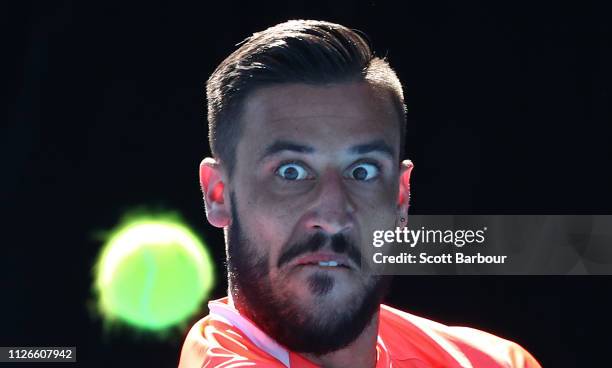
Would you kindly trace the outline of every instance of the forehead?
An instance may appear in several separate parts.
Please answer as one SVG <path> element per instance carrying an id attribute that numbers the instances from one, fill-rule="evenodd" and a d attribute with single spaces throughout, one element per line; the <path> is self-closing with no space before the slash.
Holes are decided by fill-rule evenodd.
<path id="1" fill-rule="evenodd" d="M 399 149 L 399 120 L 389 92 L 372 86 L 366 83 L 345 83 L 341 84 L 321 85 L 290 84 L 267 87 L 257 90 L 246 99 L 242 115 L 242 130 L 241 145 L 263 145 L 274 140 L 285 139 L 307 143 L 322 150 L 341 149 L 346 146 L 375 139 L 385 140 L 397 153 Z"/>

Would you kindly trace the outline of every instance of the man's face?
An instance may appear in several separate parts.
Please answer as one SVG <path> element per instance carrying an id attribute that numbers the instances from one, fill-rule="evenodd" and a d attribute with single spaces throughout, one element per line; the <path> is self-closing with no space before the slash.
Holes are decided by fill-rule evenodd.
<path id="1" fill-rule="evenodd" d="M 242 117 L 242 132 L 236 151 L 236 166 L 232 177 L 224 186 L 224 196 L 232 212 L 228 231 L 228 262 L 232 292 L 237 308 L 280 342 L 295 350 L 320 353 L 347 345 L 360 333 L 377 309 L 385 280 L 370 273 L 360 257 L 366 249 L 371 249 L 373 231 L 395 228 L 403 212 L 398 203 L 400 132 L 397 114 L 388 95 L 364 83 L 348 83 L 323 86 L 311 86 L 300 84 L 272 86 L 258 90 L 246 99 Z M 319 342 L 304 343 L 315 338 Z"/>

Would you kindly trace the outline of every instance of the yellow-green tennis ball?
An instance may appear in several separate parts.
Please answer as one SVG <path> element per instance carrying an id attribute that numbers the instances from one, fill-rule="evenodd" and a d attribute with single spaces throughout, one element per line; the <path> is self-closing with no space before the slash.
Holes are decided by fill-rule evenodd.
<path id="1" fill-rule="evenodd" d="M 196 312 L 214 285 L 214 274 L 213 263 L 204 245 L 192 231 L 184 225 L 173 220 L 133 220 L 112 235 L 102 251 L 97 264 L 95 286 L 101 311 L 105 317 L 121 320 L 135 327 L 152 330 L 163 330 L 183 322 Z"/>

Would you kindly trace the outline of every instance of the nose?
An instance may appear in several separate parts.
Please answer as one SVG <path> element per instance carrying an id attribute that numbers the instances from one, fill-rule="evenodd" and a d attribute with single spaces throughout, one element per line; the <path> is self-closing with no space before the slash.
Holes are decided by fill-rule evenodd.
<path id="1" fill-rule="evenodd" d="M 330 235 L 347 232 L 354 226 L 354 213 L 355 207 L 352 202 L 343 177 L 332 169 L 328 170 L 320 177 L 315 190 L 316 196 L 308 213 L 308 218 L 306 222 L 307 227 L 311 230 L 318 231 L 322 231 Z"/>

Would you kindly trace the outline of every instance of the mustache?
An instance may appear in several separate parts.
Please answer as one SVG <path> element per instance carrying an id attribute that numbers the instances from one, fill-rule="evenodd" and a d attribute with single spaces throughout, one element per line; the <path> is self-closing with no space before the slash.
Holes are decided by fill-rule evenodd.
<path id="1" fill-rule="evenodd" d="M 322 248 L 329 242 L 333 251 L 340 254 L 345 253 L 356 265 L 361 266 L 361 253 L 359 249 L 352 240 L 343 234 L 335 234 L 331 237 L 322 233 L 318 232 L 304 240 L 286 247 L 279 258 L 277 264 L 277 268 L 279 268 L 296 258 L 304 254 L 315 252 Z"/>

